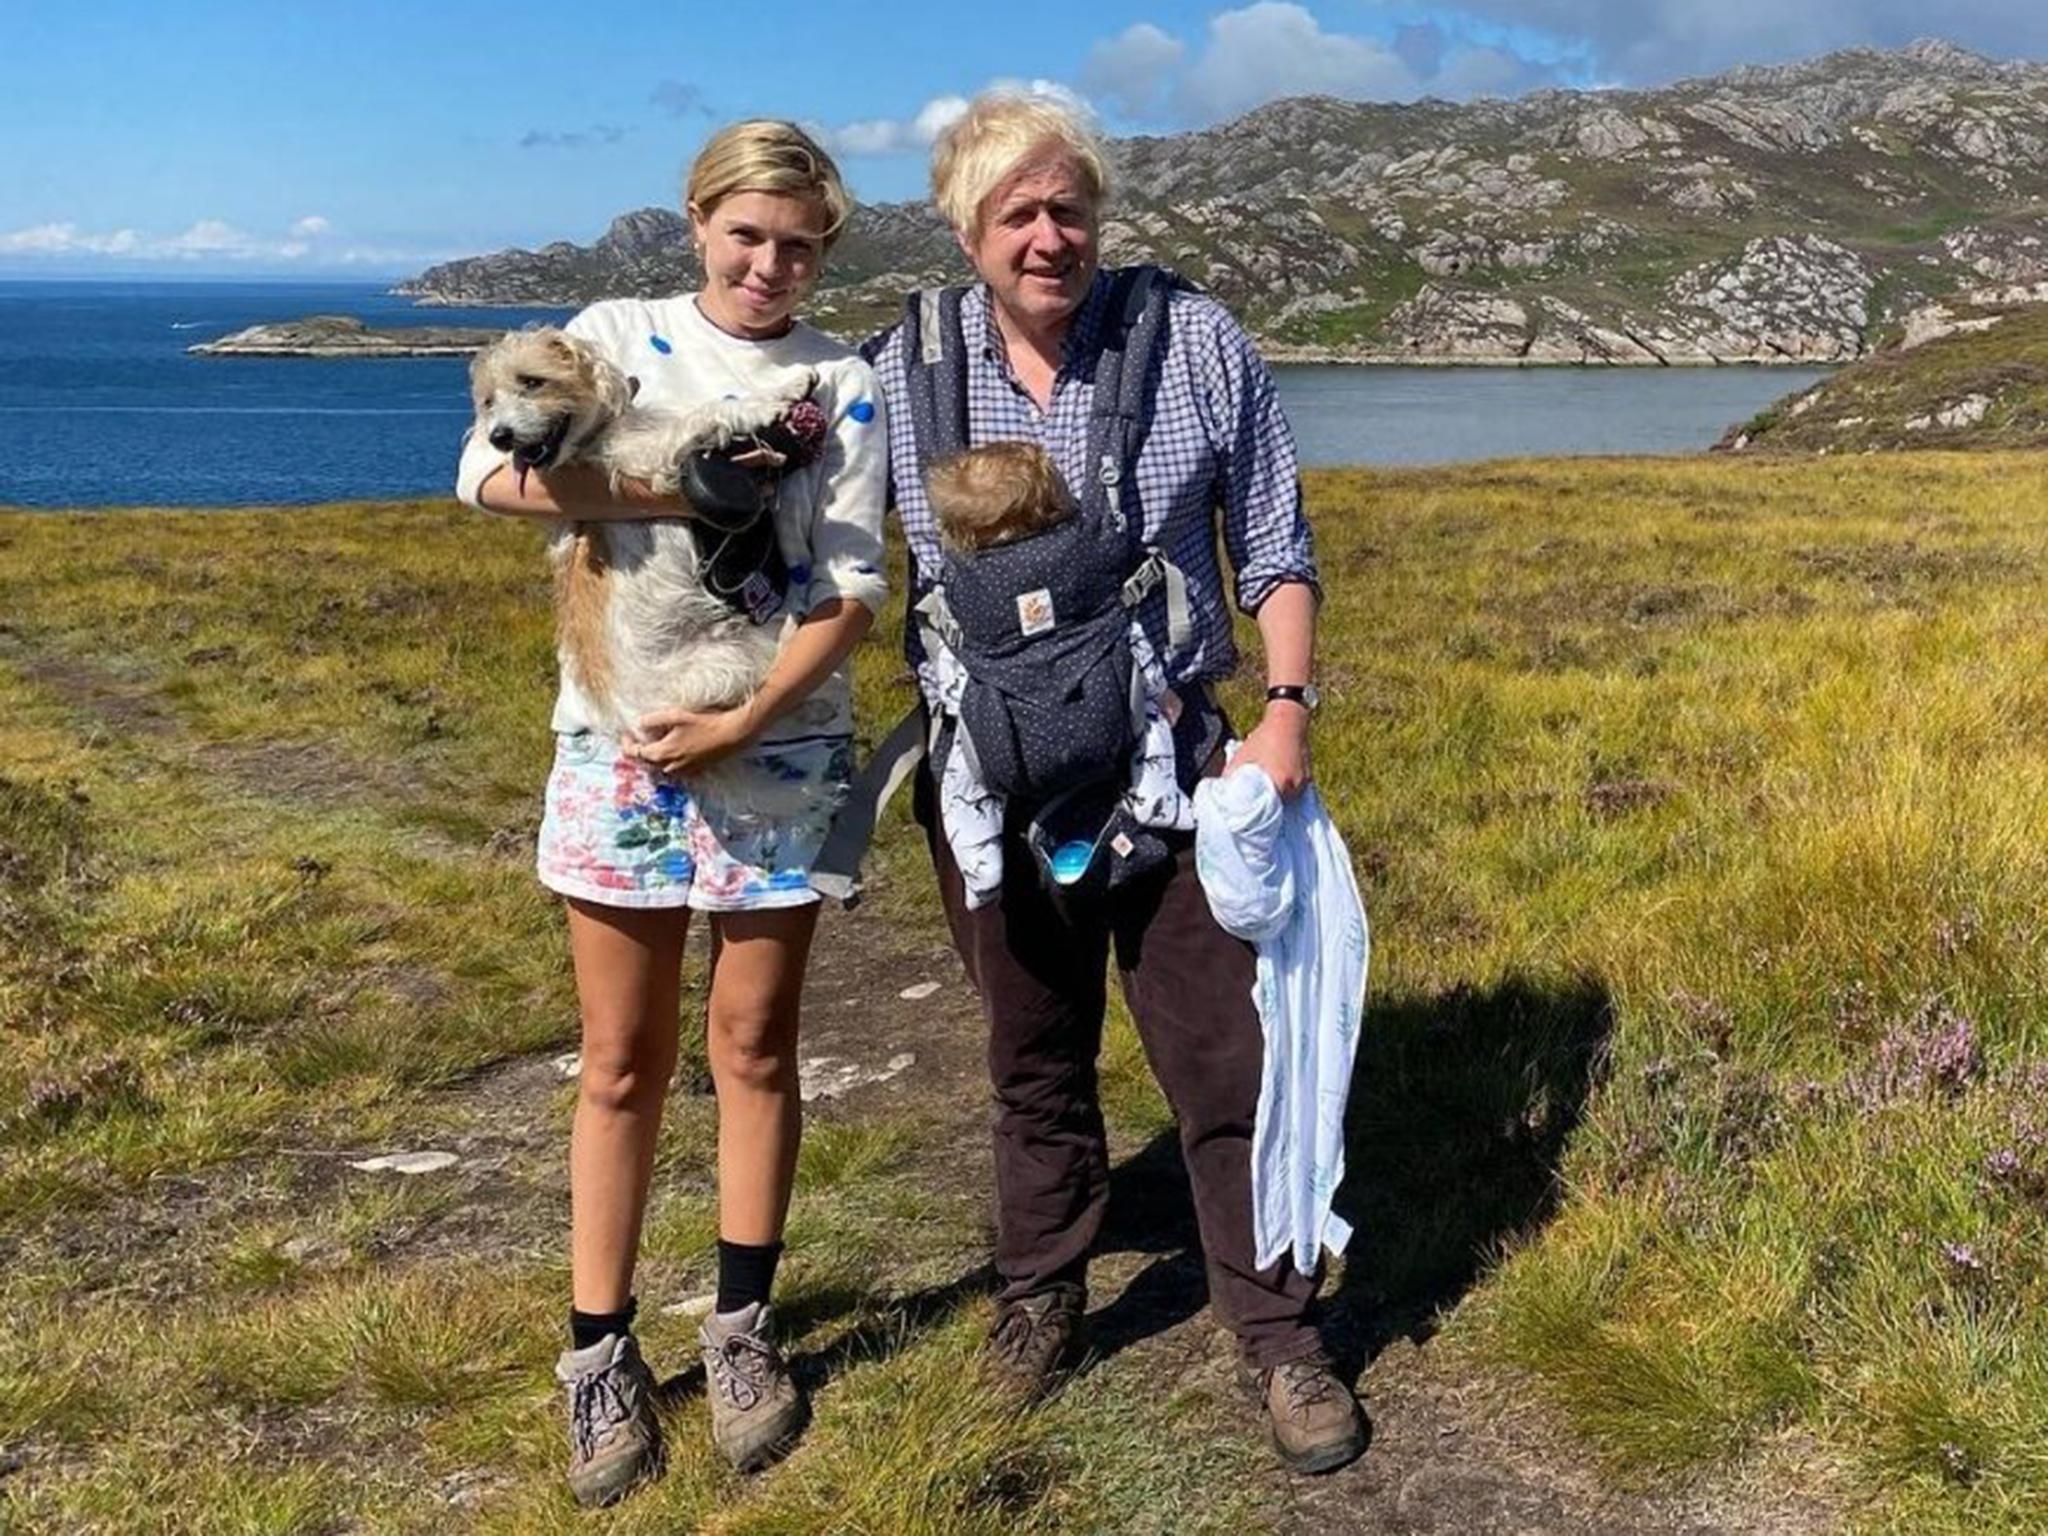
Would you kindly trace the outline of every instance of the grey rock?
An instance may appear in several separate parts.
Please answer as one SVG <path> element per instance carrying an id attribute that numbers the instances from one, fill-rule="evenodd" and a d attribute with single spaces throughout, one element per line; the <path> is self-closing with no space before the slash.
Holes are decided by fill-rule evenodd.
<path id="1" fill-rule="evenodd" d="M 1995 62 L 1942 42 L 1885 52 L 1864 48 L 1641 91 L 1541 91 L 1513 101 L 1365 103 L 1314 97 L 1277 101 L 1210 130 L 1116 142 L 1103 246 L 1110 261 L 1165 260 L 1228 304 L 1272 354 L 1426 361 L 1677 363 L 1831 361 L 1859 356 L 1928 300 L 1959 284 L 2048 278 L 2037 209 L 2048 200 L 2048 65 Z M 699 280 L 680 216 L 651 208 L 616 219 L 598 240 L 445 263 L 400 286 L 424 302 L 580 304 L 605 295 L 673 293 Z M 807 312 L 821 325 L 855 337 L 899 314 L 904 291 L 966 275 L 950 234 L 928 205 L 904 203 L 858 209 Z"/>

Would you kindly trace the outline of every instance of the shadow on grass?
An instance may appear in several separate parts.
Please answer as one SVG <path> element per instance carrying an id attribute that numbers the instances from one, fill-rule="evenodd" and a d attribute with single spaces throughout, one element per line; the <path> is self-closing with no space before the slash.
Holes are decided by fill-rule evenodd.
<path id="1" fill-rule="evenodd" d="M 1337 1205 L 1356 1230 L 1341 1281 L 1321 1306 L 1326 1340 L 1340 1367 L 1355 1377 L 1393 1338 L 1427 1339 L 1439 1315 L 1459 1300 L 1507 1245 L 1540 1227 L 1556 1209 L 1559 1167 L 1602 1069 L 1613 1016 L 1609 994 L 1592 979 L 1510 977 L 1488 988 L 1458 987 L 1440 994 L 1376 999 L 1368 1009 L 1350 1098 L 1346 1178 Z M 1168 1130 L 1113 1171 L 1109 1216 L 1098 1249 L 1159 1254 L 1118 1297 L 1090 1318 L 1093 1354 L 1102 1358 L 1191 1317 L 1206 1301 L 1198 1237 L 1176 1133 Z"/>

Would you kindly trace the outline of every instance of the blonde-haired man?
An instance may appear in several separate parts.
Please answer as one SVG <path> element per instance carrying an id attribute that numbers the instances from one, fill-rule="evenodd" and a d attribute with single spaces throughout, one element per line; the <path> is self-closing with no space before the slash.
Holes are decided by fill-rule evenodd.
<path id="1" fill-rule="evenodd" d="M 928 771 L 916 789 L 954 940 L 983 1000 L 996 1098 L 997 1264 L 1003 1283 L 987 1358 L 995 1379 L 1026 1397 L 1054 1382 L 1083 1310 L 1085 1261 L 1105 1209 L 1109 1166 L 1095 1078 L 1112 947 L 1132 1015 L 1179 1123 L 1216 1309 L 1237 1335 L 1282 1457 L 1299 1471 L 1328 1471 L 1357 1457 L 1367 1438 L 1363 1417 L 1307 1319 L 1317 1282 L 1285 1261 L 1260 1270 L 1252 1240 L 1251 1139 L 1264 1043 L 1253 1002 L 1254 952 L 1219 929 L 1205 905 L 1186 834 L 1163 834 L 1172 855 L 1148 875 L 1086 902 L 1055 900 L 1022 845 L 1022 811 L 1005 828 L 1001 895 L 992 905 L 969 907 Z M 1176 734 L 1185 781 L 1216 770 L 1224 727 L 1208 687 L 1237 661 L 1213 529 L 1219 506 L 1239 607 L 1256 616 L 1266 654 L 1269 701 L 1232 765 L 1260 764 L 1287 796 L 1307 783 L 1316 579 L 1292 439 L 1265 366 L 1229 313 L 1208 297 L 1180 287 L 1168 292 L 1163 341 L 1145 376 L 1139 447 L 1122 465 L 1115 499 L 1140 545 L 1160 548 L 1186 575 L 1189 626 L 1171 626 L 1164 598 L 1136 610 L 1166 665 L 1179 712 Z M 933 194 L 981 281 L 958 299 L 967 447 L 1014 438 L 1043 446 L 1075 492 L 1112 472 L 1090 454 L 1095 377 L 1106 347 L 1122 348 L 1109 274 L 1098 270 L 1098 219 L 1108 180 L 1103 146 L 1075 110 L 1048 97 L 993 92 L 976 100 L 934 146 Z M 943 555 L 924 476 L 933 436 L 928 332 L 913 355 L 902 325 L 867 344 L 890 416 L 892 493 L 912 554 L 913 603 L 936 582 Z M 937 679 L 913 631 L 908 644 L 928 705 L 938 705 Z"/>

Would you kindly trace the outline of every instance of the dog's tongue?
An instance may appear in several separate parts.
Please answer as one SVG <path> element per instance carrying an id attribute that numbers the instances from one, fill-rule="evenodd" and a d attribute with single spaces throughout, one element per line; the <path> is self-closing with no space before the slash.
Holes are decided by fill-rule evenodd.
<path id="1" fill-rule="evenodd" d="M 517 493 L 523 498 L 526 493 L 526 485 L 529 472 L 529 465 L 522 461 L 515 461 Z"/>

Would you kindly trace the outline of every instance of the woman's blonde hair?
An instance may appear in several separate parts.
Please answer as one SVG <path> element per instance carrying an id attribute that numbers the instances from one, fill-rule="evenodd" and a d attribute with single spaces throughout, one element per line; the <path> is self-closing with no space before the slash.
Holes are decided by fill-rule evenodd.
<path id="1" fill-rule="evenodd" d="M 1087 187 L 1092 207 L 1099 208 L 1110 185 L 1102 141 L 1080 109 L 1050 95 L 999 88 L 976 97 L 962 115 L 937 135 L 930 172 L 933 198 L 943 217 L 960 233 L 972 239 L 977 233 L 983 203 L 1020 164 L 1039 151 L 1052 147 L 1069 154 Z"/>
<path id="2" fill-rule="evenodd" d="M 706 142 L 691 165 L 684 188 L 685 211 L 693 206 L 707 217 L 725 197 L 747 192 L 816 197 L 827 216 L 822 241 L 828 249 L 841 233 L 854 205 L 832 157 L 797 125 L 783 120 L 759 119 L 734 123 L 718 131 Z"/>

